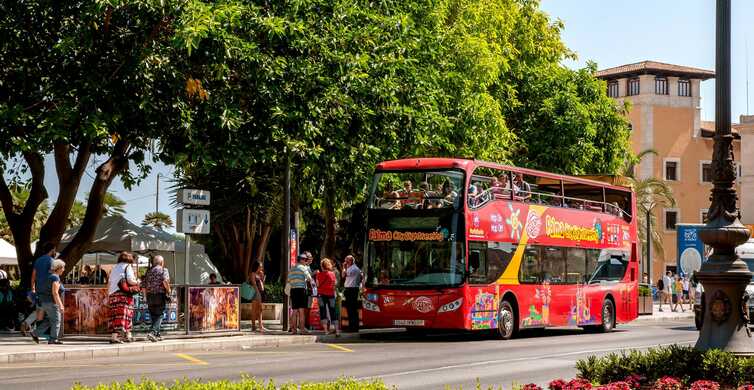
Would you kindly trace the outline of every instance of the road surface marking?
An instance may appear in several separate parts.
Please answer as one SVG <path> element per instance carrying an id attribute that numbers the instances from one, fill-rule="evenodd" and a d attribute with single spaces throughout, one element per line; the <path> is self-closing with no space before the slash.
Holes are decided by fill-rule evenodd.
<path id="1" fill-rule="evenodd" d="M 176 356 L 186 360 L 198 365 L 208 365 L 208 363 L 207 362 L 196 358 L 187 354 L 178 353 L 174 355 Z"/>
<path id="2" fill-rule="evenodd" d="M 611 348 L 577 351 L 527 357 L 508 359 L 504 359 L 474 362 L 424 369 L 406 371 L 402 372 L 388 373 L 377 375 L 356 378 L 356 380 L 368 380 L 419 374 L 431 372 L 442 371 L 451 369 L 466 368 L 496 364 L 553 358 L 601 352 L 610 352 L 626 350 L 642 349 L 665 346 L 676 344 L 693 344 L 696 340 L 684 341 L 671 343 Z"/>
<path id="3" fill-rule="evenodd" d="M 329 347 L 345 352 L 355 352 L 352 350 L 336 344 L 325 344 Z"/>

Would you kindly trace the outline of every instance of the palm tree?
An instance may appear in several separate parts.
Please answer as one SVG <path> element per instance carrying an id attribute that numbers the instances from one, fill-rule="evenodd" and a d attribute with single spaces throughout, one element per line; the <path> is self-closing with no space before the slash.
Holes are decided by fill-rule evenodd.
<path id="1" fill-rule="evenodd" d="M 623 174 L 636 194 L 638 211 L 637 220 L 639 238 L 643 247 L 646 248 L 647 242 L 647 225 L 651 231 L 651 241 L 659 254 L 663 254 L 664 250 L 663 239 L 660 231 L 657 227 L 657 218 L 654 212 L 657 207 L 674 207 L 676 203 L 672 190 L 663 180 L 653 177 L 638 180 L 635 176 L 634 167 L 644 157 L 650 154 L 657 155 L 656 151 L 652 149 L 648 149 L 643 151 L 631 158 L 627 159 L 627 163 L 623 170 Z"/>
<path id="2" fill-rule="evenodd" d="M 151 212 L 146 214 L 142 222 L 142 226 L 151 226 L 159 230 L 163 230 L 167 227 L 173 227 L 173 222 L 170 216 L 164 213 L 160 212 Z"/>
<path id="3" fill-rule="evenodd" d="M 103 204 L 106 217 L 107 216 L 122 216 L 125 212 L 125 208 L 126 202 L 110 192 L 107 192 L 104 199 L 104 204 Z"/>

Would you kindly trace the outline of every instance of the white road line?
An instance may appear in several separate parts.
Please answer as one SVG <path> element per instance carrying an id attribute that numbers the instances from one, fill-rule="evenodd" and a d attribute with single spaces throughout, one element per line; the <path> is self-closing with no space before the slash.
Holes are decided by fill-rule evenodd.
<path id="1" fill-rule="evenodd" d="M 695 343 L 696 340 L 678 342 L 638 346 L 622 347 L 599 349 L 576 351 L 562 353 L 519 358 L 494 360 L 475 362 L 432 368 L 415 370 L 400 372 L 383 374 L 357 378 L 357 380 L 368 380 L 379 379 L 409 375 L 419 374 L 461 368 L 468 368 L 487 365 L 525 361 L 552 358 L 562 357 L 585 354 L 640 349 L 677 344 L 688 344 Z"/>

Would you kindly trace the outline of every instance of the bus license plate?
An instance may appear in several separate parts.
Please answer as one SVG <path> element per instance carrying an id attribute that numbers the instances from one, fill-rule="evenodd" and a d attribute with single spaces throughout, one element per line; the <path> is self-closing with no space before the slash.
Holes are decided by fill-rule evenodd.
<path id="1" fill-rule="evenodd" d="M 425 321 L 423 320 L 394 320 L 393 323 L 394 326 L 423 326 L 425 325 Z"/>

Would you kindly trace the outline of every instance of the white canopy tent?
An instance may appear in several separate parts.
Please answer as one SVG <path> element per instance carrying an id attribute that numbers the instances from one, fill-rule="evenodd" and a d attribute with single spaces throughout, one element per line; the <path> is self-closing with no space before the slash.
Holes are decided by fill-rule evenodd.
<path id="1" fill-rule="evenodd" d="M 18 265 L 15 247 L 11 244 L 4 240 L 0 238 L 0 265 L 18 266 Z"/>
<path id="2" fill-rule="evenodd" d="M 185 241 L 178 238 L 166 232 L 147 227 L 137 226 L 121 216 L 104 217 L 97 228 L 92 245 L 82 259 L 81 265 L 100 265 L 115 264 L 117 253 L 121 251 L 128 251 L 140 254 L 158 254 L 164 257 L 166 265 L 171 274 L 172 283 L 179 284 L 185 284 Z M 200 244 L 192 243 L 190 249 L 190 261 L 189 284 L 206 284 L 209 279 L 209 274 L 214 273 L 218 274 L 218 280 L 222 281 L 222 278 Z M 79 228 L 69 230 L 65 233 L 59 247 L 61 249 L 70 242 Z"/>

